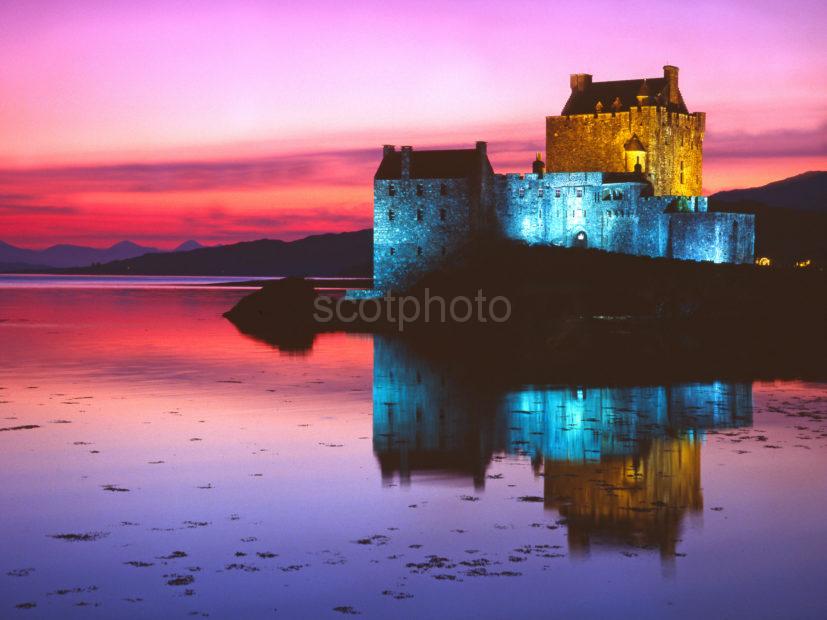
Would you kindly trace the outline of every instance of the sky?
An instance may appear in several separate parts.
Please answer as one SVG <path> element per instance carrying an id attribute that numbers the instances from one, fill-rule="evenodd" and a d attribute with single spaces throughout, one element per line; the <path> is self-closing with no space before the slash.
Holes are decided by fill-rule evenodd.
<path id="1" fill-rule="evenodd" d="M 827 4 L 822 2 L 708 1 L 682 2 L 408 1 L 394 2 L 195 0 L 190 1 L 4 0 L 0 4 L 0 240 L 24 247 L 40 248 L 64 242 L 103 247 L 124 239 L 167 249 L 191 238 L 210 245 L 262 238 L 294 239 L 314 233 L 363 229 L 372 224 L 372 178 L 384 144 L 412 144 L 415 148 L 471 146 L 478 140 L 488 140 L 491 160 L 498 172 L 528 171 L 535 151 L 544 151 L 544 116 L 558 114 L 569 95 L 569 73 L 593 73 L 595 81 L 661 76 L 664 63 L 680 66 L 680 89 L 691 111 L 707 112 L 704 164 L 704 193 L 729 188 L 755 186 L 810 170 L 827 169 Z"/>

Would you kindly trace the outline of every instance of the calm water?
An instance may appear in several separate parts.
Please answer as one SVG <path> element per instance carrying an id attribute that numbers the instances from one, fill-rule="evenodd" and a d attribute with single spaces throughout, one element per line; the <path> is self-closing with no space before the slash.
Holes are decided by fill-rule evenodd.
<path id="1" fill-rule="evenodd" d="M 9 274 L 0 274 L 0 289 L 37 288 L 92 288 L 145 289 L 149 288 L 204 287 L 214 288 L 215 283 L 236 283 L 248 281 L 277 280 L 282 279 L 277 277 L 241 276 L 133 276 L 99 275 Z M 341 282 L 354 281 L 354 283 L 363 282 L 364 278 L 335 278 Z M 308 278 L 319 280 L 326 280 L 326 278 Z"/>
<path id="2" fill-rule="evenodd" d="M 548 616 L 824 618 L 827 614 L 827 385 L 807 383 L 713 383 L 639 387 L 525 386 L 502 390 L 478 389 L 454 369 L 422 358 L 394 339 L 325 334 L 307 356 L 288 355 L 239 333 L 219 315 L 246 291 L 190 288 L 58 288 L 42 286 L 0 288 L 0 617 L 60 618 L 258 617 L 321 618 L 353 613 L 379 618 L 510 618 L 523 614 Z"/>

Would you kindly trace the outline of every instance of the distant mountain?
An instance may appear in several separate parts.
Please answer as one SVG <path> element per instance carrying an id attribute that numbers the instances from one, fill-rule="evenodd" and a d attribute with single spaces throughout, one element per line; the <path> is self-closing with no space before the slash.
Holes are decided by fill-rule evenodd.
<path id="1" fill-rule="evenodd" d="M 758 187 L 718 192 L 710 197 L 720 202 L 735 202 L 750 201 L 759 202 L 770 207 L 787 208 L 812 211 L 827 212 L 827 171 L 810 171 L 799 175 Z"/>
<path id="2" fill-rule="evenodd" d="M 721 192 L 709 196 L 709 208 L 713 211 L 725 211 L 756 214 L 756 234 L 755 255 L 769 257 L 779 264 L 790 264 L 801 259 L 812 259 L 823 265 L 827 261 L 827 177 L 827 172 L 809 172 L 759 187 Z"/>
<path id="3" fill-rule="evenodd" d="M 13 273 L 28 272 L 30 273 L 38 271 L 49 271 L 53 269 L 52 267 L 44 265 L 35 265 L 26 263 L 10 262 L 0 262 L 0 274 L 5 273 Z"/>
<path id="4" fill-rule="evenodd" d="M 158 248 L 141 246 L 129 241 L 122 241 L 108 248 L 95 248 L 65 244 L 54 245 L 44 250 L 34 250 L 16 247 L 0 241 L 0 268 L 5 270 L 16 269 L 32 269 L 44 267 L 61 268 L 89 266 L 95 263 L 105 263 L 115 260 L 128 259 L 145 254 L 158 252 Z M 15 268 L 8 265 L 18 265 Z"/>
<path id="5" fill-rule="evenodd" d="M 228 245 L 204 247 L 187 251 L 149 253 L 138 257 L 85 267 L 61 270 L 65 273 L 128 275 L 195 275 L 288 276 L 372 277 L 373 234 L 371 229 L 353 232 L 316 235 L 290 242 L 265 239 Z"/>
<path id="6" fill-rule="evenodd" d="M 189 240 L 182 243 L 172 251 L 177 252 L 188 251 L 205 247 L 205 246 L 194 240 Z"/>

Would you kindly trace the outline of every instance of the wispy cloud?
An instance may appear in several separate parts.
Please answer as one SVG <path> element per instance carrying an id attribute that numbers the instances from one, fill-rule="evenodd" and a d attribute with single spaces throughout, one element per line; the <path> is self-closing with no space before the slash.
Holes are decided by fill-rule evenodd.
<path id="1" fill-rule="evenodd" d="M 65 192 L 146 193 L 188 192 L 223 190 L 244 190 L 316 182 L 343 185 L 363 184 L 379 157 L 379 149 L 344 149 L 336 151 L 319 151 L 251 158 L 238 158 L 207 161 L 178 161 L 154 163 L 137 162 L 113 165 L 95 165 L 17 169 L 0 169 L 0 188 L 33 187 Z"/>
<path id="2" fill-rule="evenodd" d="M 827 121 L 812 129 L 777 129 L 756 133 L 717 133 L 711 132 L 707 134 L 704 146 L 704 156 L 709 159 L 748 158 L 827 157 Z"/>

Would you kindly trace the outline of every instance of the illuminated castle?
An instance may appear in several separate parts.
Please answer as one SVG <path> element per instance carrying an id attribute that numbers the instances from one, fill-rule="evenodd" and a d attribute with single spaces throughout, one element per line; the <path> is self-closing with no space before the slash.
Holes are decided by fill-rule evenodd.
<path id="1" fill-rule="evenodd" d="M 689 112 L 678 87 L 678 68 L 666 65 L 663 77 L 594 83 L 590 74 L 571 75 L 572 92 L 560 115 L 546 118 L 546 164 L 539 153 L 530 174 L 495 174 L 487 156 L 487 143 L 478 141 L 474 149 L 424 150 L 386 145 L 374 181 L 374 294 L 403 289 L 424 275 L 443 266 L 451 255 L 474 237 L 497 236 L 533 244 L 591 248 L 620 253 L 722 263 L 752 263 L 754 250 L 754 215 L 707 212 L 707 200 L 702 195 L 702 147 L 706 114 Z"/>

